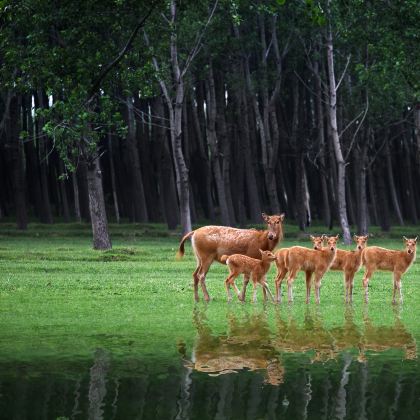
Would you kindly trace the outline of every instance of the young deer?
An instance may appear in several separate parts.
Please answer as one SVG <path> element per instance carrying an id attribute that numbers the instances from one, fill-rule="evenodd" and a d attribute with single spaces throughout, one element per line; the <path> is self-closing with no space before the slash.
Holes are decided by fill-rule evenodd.
<path id="1" fill-rule="evenodd" d="M 351 251 L 345 250 L 337 249 L 335 257 L 329 269 L 335 271 L 344 271 L 344 283 L 346 294 L 346 303 L 352 302 L 352 298 L 354 281 L 354 277 L 357 271 L 360 269 L 362 261 L 362 252 L 365 248 L 368 240 L 368 236 L 360 236 L 354 235 L 353 239 L 356 243 L 356 250 Z M 324 239 L 324 236 L 320 237 L 311 237 L 314 244 L 314 249 L 319 249 L 319 239 Z"/>
<path id="2" fill-rule="evenodd" d="M 274 302 L 274 298 L 269 289 L 266 280 L 266 274 L 268 271 L 272 262 L 276 260 L 276 256 L 270 251 L 264 251 L 260 249 L 261 260 L 255 259 L 242 254 L 224 255 L 220 258 L 221 262 L 225 262 L 229 269 L 229 275 L 225 281 L 225 286 L 229 303 L 231 301 L 230 286 L 232 285 L 235 289 L 239 300 L 244 301 L 246 288 L 251 276 L 253 283 L 253 302 L 256 302 L 256 289 L 258 284 L 262 285 L 264 296 L 264 300 L 266 300 L 266 292 L 268 292 Z M 241 294 L 234 281 L 240 274 L 244 274 L 244 282 L 243 291 Z"/>
<path id="3" fill-rule="evenodd" d="M 416 258 L 416 247 L 417 237 L 413 239 L 407 239 L 404 235 L 405 251 L 391 250 L 374 246 L 365 248 L 362 253 L 362 261 L 365 268 L 365 273 L 363 279 L 363 286 L 365 289 L 365 302 L 368 303 L 368 283 L 373 273 L 377 270 L 389 271 L 393 272 L 393 280 L 394 284 L 393 295 L 393 304 L 396 304 L 396 292 L 398 288 L 401 304 L 403 301 L 401 286 L 401 277 L 409 268 Z"/>
<path id="4" fill-rule="evenodd" d="M 327 247 L 319 249 L 310 249 L 298 246 L 279 250 L 276 254 L 276 262 L 278 273 L 275 280 L 276 288 L 276 298 L 279 303 L 281 300 L 281 284 L 287 272 L 289 272 L 288 281 L 288 301 L 292 303 L 293 297 L 292 286 L 298 271 L 305 271 L 306 279 L 306 303 L 309 303 L 310 297 L 311 284 L 312 274 L 316 274 L 314 279 L 316 303 L 320 304 L 320 290 L 322 277 L 329 268 L 336 255 L 336 248 L 339 235 L 331 237 L 327 237 Z"/>
<path id="5" fill-rule="evenodd" d="M 205 283 L 205 278 L 211 264 L 215 261 L 221 262 L 222 255 L 242 254 L 257 259 L 261 258 L 260 249 L 272 251 L 283 237 L 283 230 L 282 225 L 284 218 L 284 214 L 268 216 L 263 213 L 262 216 L 267 224 L 267 230 L 261 231 L 253 229 L 239 229 L 221 226 L 206 226 L 193 231 L 185 235 L 182 239 L 179 246 L 177 257 L 180 258 L 184 255 L 184 243 L 189 237 L 197 260 L 197 267 L 193 274 L 194 284 L 194 296 L 196 301 L 199 301 L 198 292 L 198 283 L 201 283 L 205 301 L 210 300 Z"/>

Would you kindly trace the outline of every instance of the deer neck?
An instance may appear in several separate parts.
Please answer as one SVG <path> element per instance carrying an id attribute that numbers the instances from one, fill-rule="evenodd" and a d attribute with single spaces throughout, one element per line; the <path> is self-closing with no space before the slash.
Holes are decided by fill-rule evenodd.
<path id="1" fill-rule="evenodd" d="M 269 270 L 271 263 L 271 261 L 263 260 L 261 260 L 261 267 L 264 273 L 265 273 Z"/>

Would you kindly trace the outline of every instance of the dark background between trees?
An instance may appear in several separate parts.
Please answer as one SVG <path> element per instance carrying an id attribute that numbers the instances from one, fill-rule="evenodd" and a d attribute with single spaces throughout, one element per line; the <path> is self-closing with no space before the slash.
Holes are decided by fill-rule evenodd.
<path id="1" fill-rule="evenodd" d="M 419 33 L 420 9 L 417 1 L 244 1 L 224 0 L 202 1 L 73 1 L 29 0 L 23 1 L 1 1 L 0 64 L 0 220 L 16 217 L 18 229 L 25 229 L 29 218 L 48 224 L 57 221 L 92 221 L 95 248 L 110 248 L 106 221 L 165 222 L 171 230 L 180 225 L 185 233 L 196 221 L 236 226 L 261 221 L 261 212 L 274 213 L 284 212 L 304 230 L 313 220 L 322 221 L 326 227 L 341 226 L 346 243 L 350 240 L 349 225 L 356 225 L 359 233 L 366 233 L 372 223 L 388 230 L 392 224 L 417 223 L 420 213 L 420 114 Z"/>

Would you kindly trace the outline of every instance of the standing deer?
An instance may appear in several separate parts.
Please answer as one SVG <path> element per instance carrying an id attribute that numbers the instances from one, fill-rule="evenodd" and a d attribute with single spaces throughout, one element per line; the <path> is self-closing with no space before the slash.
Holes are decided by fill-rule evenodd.
<path id="1" fill-rule="evenodd" d="M 277 251 L 276 254 L 277 259 L 276 262 L 278 273 L 275 280 L 276 290 L 276 298 L 279 303 L 281 300 L 281 284 L 287 272 L 289 272 L 288 281 L 288 299 L 289 303 L 293 301 L 293 295 L 292 286 L 298 271 L 305 271 L 306 279 L 306 303 L 308 304 L 310 299 L 311 281 L 313 273 L 314 275 L 316 304 L 320 304 L 320 290 L 322 277 L 329 268 L 335 258 L 337 242 L 339 235 L 331 237 L 327 237 L 327 247 L 318 250 L 295 246 Z"/>
<path id="2" fill-rule="evenodd" d="M 194 295 L 195 301 L 199 301 L 198 290 L 198 283 L 200 283 L 202 288 L 205 301 L 210 301 L 205 282 L 206 275 L 211 265 L 215 260 L 222 263 L 221 258 L 224 255 L 240 254 L 246 255 L 253 258 L 260 259 L 261 255 L 259 249 L 272 251 L 283 237 L 283 226 L 284 214 L 268 216 L 263 213 L 262 216 L 267 225 L 267 230 L 261 231 L 253 229 L 239 229 L 221 226 L 206 226 L 195 230 L 185 235 L 181 240 L 177 254 L 178 259 L 184 255 L 184 243 L 189 237 L 197 260 L 197 267 L 193 274 L 194 284 Z"/>
<path id="3" fill-rule="evenodd" d="M 365 248 L 368 240 L 368 236 L 360 236 L 354 235 L 353 239 L 356 243 L 356 250 L 353 251 L 337 249 L 335 257 L 329 269 L 335 271 L 344 271 L 344 283 L 346 294 L 346 303 L 352 302 L 354 279 L 356 272 L 360 269 L 362 261 L 362 252 Z M 310 236 L 314 244 L 314 249 L 320 249 L 319 244 L 319 240 L 324 238 L 324 236 L 320 237 L 314 237 Z"/>
<path id="4" fill-rule="evenodd" d="M 365 248 L 362 253 L 362 262 L 365 267 L 365 271 L 363 279 L 363 286 L 365 290 L 365 302 L 368 303 L 368 283 L 373 273 L 377 270 L 389 271 L 393 272 L 393 281 L 394 285 L 393 292 L 393 304 L 396 304 L 396 292 L 398 288 L 401 304 L 403 301 L 401 286 L 401 276 L 407 271 L 414 261 L 416 257 L 416 247 L 417 237 L 413 239 L 407 239 L 404 235 L 405 250 L 401 251 L 397 250 L 390 250 L 385 248 L 373 246 Z"/>
<path id="5" fill-rule="evenodd" d="M 264 251 L 260 250 L 261 256 L 261 260 L 253 258 L 240 254 L 235 254 L 228 256 L 224 254 L 221 258 L 221 263 L 226 262 L 226 264 L 229 268 L 229 275 L 224 282 L 229 303 L 231 301 L 230 286 L 232 285 L 235 289 L 239 300 L 244 301 L 246 288 L 250 277 L 252 278 L 254 291 L 253 296 L 253 302 L 256 302 L 256 293 L 257 285 L 259 284 L 263 287 L 264 301 L 266 300 L 266 292 L 268 292 L 274 302 L 274 298 L 269 289 L 266 280 L 266 274 L 268 271 L 272 262 L 276 260 L 276 256 L 270 251 Z M 234 281 L 240 274 L 244 274 L 244 285 L 242 294 L 241 294 Z"/>

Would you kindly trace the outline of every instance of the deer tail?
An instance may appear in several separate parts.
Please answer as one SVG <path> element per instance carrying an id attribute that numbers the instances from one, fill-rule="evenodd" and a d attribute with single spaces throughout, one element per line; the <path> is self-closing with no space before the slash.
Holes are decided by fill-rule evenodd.
<path id="1" fill-rule="evenodd" d="M 194 231 L 190 231 L 192 232 L 187 233 L 182 239 L 179 245 L 179 248 L 176 255 L 176 259 L 179 260 L 183 257 L 185 251 L 184 250 L 184 242 L 194 234 Z"/>
<path id="2" fill-rule="evenodd" d="M 222 263 L 226 263 L 227 260 L 229 256 L 227 255 L 222 255 L 220 258 L 220 262 Z"/>

